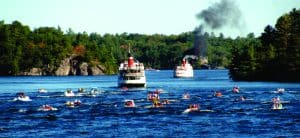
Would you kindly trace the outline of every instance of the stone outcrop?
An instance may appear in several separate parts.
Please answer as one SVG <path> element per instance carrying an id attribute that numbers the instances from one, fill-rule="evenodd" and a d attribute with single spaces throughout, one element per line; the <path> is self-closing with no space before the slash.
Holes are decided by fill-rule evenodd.
<path id="1" fill-rule="evenodd" d="M 90 67 L 90 74 L 93 75 L 104 75 L 105 67 L 101 65 L 98 65 Z"/>
<path id="2" fill-rule="evenodd" d="M 80 59 L 73 56 L 74 57 L 69 57 L 62 60 L 59 66 L 55 68 L 52 66 L 46 66 L 43 68 L 33 68 L 31 69 L 27 72 L 22 72 L 17 75 L 32 76 L 37 76 L 48 75 L 59 76 L 78 75 L 104 75 L 105 69 L 105 67 L 101 65 L 96 65 L 92 66 L 85 62 L 80 61 Z"/>
<path id="3" fill-rule="evenodd" d="M 90 65 L 86 62 L 82 62 L 81 63 L 80 58 L 73 57 L 75 58 L 70 57 L 63 60 L 55 72 L 54 76 L 55 75 L 58 76 L 65 75 L 63 76 L 70 75 L 85 75 L 83 76 L 90 75 L 104 75 L 105 69 L 105 67 L 101 65 L 97 65 L 93 66 Z"/>
<path id="4" fill-rule="evenodd" d="M 71 59 L 69 58 L 65 58 L 65 59 L 61 61 L 61 63 L 59 67 L 55 72 L 55 75 L 58 76 L 66 76 L 70 74 L 71 67 L 70 62 Z"/>
<path id="5" fill-rule="evenodd" d="M 21 72 L 17 75 L 28 76 L 41 76 L 43 74 L 43 70 L 40 68 L 33 68 L 31 69 L 27 72 Z"/>
<path id="6" fill-rule="evenodd" d="M 85 62 L 82 62 L 79 67 L 80 75 L 86 75 L 84 76 L 89 75 L 88 70 L 89 65 Z"/>

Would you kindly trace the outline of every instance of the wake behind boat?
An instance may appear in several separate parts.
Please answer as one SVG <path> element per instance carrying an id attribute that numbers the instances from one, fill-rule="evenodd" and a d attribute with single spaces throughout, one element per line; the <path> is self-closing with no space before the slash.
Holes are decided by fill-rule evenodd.
<path id="1" fill-rule="evenodd" d="M 146 78 L 143 64 L 136 60 L 134 60 L 134 58 L 131 54 L 129 49 L 128 56 L 128 60 L 121 63 L 119 67 L 118 86 L 121 87 L 146 87 Z"/>

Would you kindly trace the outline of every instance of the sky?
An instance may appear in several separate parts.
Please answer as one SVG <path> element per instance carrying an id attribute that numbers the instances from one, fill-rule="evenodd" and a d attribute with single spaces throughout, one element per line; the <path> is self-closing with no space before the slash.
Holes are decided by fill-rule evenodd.
<path id="1" fill-rule="evenodd" d="M 62 31 L 66 31 L 70 28 L 75 32 L 84 32 L 91 33 L 95 32 L 102 35 L 106 33 L 115 34 L 120 34 L 125 32 L 129 33 L 150 34 L 166 34 L 164 35 L 179 34 L 185 32 L 192 31 L 203 22 L 195 16 L 212 5 L 222 0 L 0 0 L 0 21 L 3 20 L 7 23 L 17 20 L 33 29 L 40 27 L 61 27 Z M 217 35 L 221 32 L 228 37 L 244 36 L 252 32 L 257 36 L 262 33 L 266 25 L 270 25 L 274 26 L 278 17 L 290 11 L 294 8 L 300 9 L 300 0 L 232 0 L 240 10 L 242 15 L 240 19 L 243 23 L 242 27 L 225 26 L 215 31 L 205 27 L 206 32 L 213 32 Z"/>

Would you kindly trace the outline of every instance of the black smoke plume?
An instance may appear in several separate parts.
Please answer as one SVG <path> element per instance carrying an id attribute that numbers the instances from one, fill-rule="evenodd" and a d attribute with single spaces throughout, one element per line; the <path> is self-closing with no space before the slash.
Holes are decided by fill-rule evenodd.
<path id="1" fill-rule="evenodd" d="M 201 25 L 195 29 L 194 32 L 194 38 L 195 36 L 194 43 L 194 55 L 198 56 L 199 57 L 206 57 L 207 55 L 207 45 L 206 36 L 204 34 L 203 30 L 203 26 Z"/>
<path id="2" fill-rule="evenodd" d="M 218 3 L 216 3 L 206 9 L 202 11 L 198 14 L 196 15 L 198 19 L 203 20 L 204 25 L 209 27 L 214 30 L 214 29 L 218 29 L 228 25 L 231 27 L 240 27 L 242 23 L 241 16 L 242 15 L 240 10 L 236 3 L 234 1 L 230 0 L 222 0 Z"/>
<path id="3" fill-rule="evenodd" d="M 220 2 L 216 3 L 206 9 L 205 9 L 196 15 L 196 17 L 202 21 L 202 24 L 194 30 L 194 34 L 195 38 L 194 43 L 194 54 L 200 57 L 207 57 L 207 44 L 206 37 L 208 37 L 204 34 L 204 30 L 209 28 L 210 29 L 214 30 L 222 28 L 223 26 L 227 26 L 241 28 L 242 23 L 241 16 L 241 12 L 237 5 L 234 1 L 230 0 L 221 0 Z"/>

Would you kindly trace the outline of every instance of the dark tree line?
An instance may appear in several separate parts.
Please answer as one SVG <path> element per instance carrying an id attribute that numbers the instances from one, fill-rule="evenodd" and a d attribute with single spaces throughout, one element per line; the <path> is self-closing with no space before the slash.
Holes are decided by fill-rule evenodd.
<path id="1" fill-rule="evenodd" d="M 63 58 L 67 56 L 67 55 L 71 49 L 71 42 L 68 38 L 64 36 L 63 32 L 59 29 L 48 27 L 44 27 L 36 29 L 32 32 L 28 26 L 23 26 L 19 21 L 15 21 L 11 24 L 6 24 L 2 21 L 0 24 L 0 75 L 17 75 L 20 71 L 24 71 L 34 67 L 39 67 L 50 66 L 50 65 L 54 67 L 58 65 Z"/>
<path id="2" fill-rule="evenodd" d="M 233 47 L 231 52 L 232 56 L 230 67 L 230 75 L 232 79 L 237 80 L 247 80 L 251 81 L 255 80 L 270 81 L 300 81 L 300 17 L 300 10 L 293 9 L 291 12 L 280 17 L 278 19 L 276 23 L 275 28 L 269 25 L 265 27 L 264 31 L 259 38 L 253 38 L 252 36 L 248 36 L 248 39 L 237 39 L 237 44 Z"/>
<path id="3" fill-rule="evenodd" d="M 193 50 L 193 43 L 194 39 L 193 32 L 188 32 L 177 35 L 165 35 L 157 34 L 151 35 L 122 33 L 113 35 L 109 34 L 100 35 L 96 33 L 87 34 L 86 32 L 80 33 L 75 33 L 70 29 L 65 33 L 58 27 L 42 27 L 32 30 L 27 26 L 15 21 L 10 24 L 5 24 L 3 20 L 0 23 L 0 75 L 17 75 L 23 71 L 28 71 L 32 68 L 41 68 L 47 71 L 47 75 L 52 75 L 54 70 L 59 67 L 62 60 L 68 57 L 72 57 L 81 62 L 86 62 L 91 65 L 95 65 L 100 64 L 106 67 L 106 74 L 112 74 L 117 72 L 119 63 L 125 60 L 129 46 L 137 60 L 139 60 L 144 63 L 146 67 L 150 67 L 160 69 L 173 69 L 175 65 L 180 63 L 181 60 L 187 52 Z M 229 53 L 233 40 L 229 38 L 224 38 L 221 33 L 219 37 L 207 34 L 208 42 L 208 57 L 213 66 L 228 66 L 230 57 Z M 197 62 L 193 62 L 196 68 L 200 66 Z"/>

